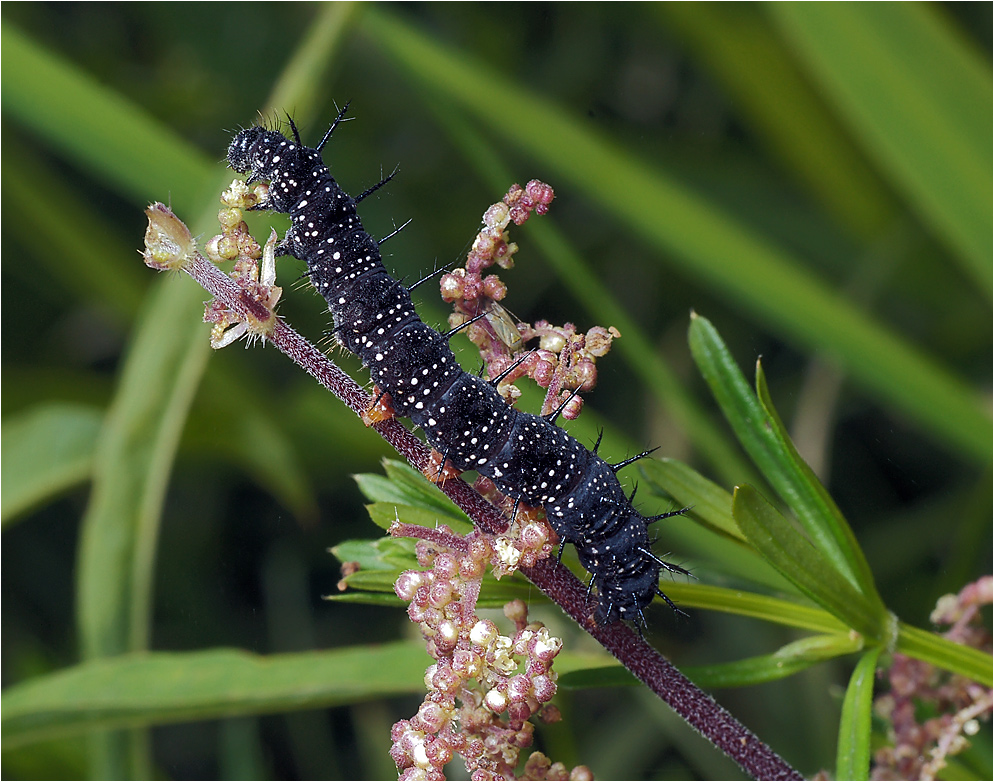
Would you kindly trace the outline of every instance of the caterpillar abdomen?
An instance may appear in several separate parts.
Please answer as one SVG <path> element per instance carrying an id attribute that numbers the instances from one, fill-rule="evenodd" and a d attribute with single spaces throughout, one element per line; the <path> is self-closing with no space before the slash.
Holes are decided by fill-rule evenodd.
<path id="1" fill-rule="evenodd" d="M 306 262 L 311 282 L 328 302 L 339 343 L 362 359 L 376 385 L 391 396 L 395 411 L 423 429 L 430 444 L 461 470 L 478 470 L 510 498 L 545 508 L 548 521 L 562 540 L 576 546 L 580 563 L 590 572 L 598 598 L 597 620 L 641 619 L 641 610 L 659 593 L 659 570 L 686 572 L 657 558 L 651 553 L 646 518 L 633 508 L 611 466 L 547 418 L 519 411 L 505 403 L 491 384 L 462 370 L 444 336 L 420 321 L 408 290 L 385 271 L 377 243 L 363 228 L 356 212 L 356 202 L 339 187 L 322 161 L 321 152 L 331 130 L 316 148 L 303 147 L 292 124 L 295 142 L 275 131 L 255 126 L 237 134 L 229 147 L 228 159 L 232 169 L 270 183 L 267 207 L 290 215 L 291 225 L 279 249 Z"/>

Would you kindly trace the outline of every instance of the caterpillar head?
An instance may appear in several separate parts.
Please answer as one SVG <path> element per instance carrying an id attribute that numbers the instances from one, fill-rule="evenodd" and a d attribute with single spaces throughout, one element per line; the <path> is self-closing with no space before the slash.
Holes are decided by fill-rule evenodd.
<path id="1" fill-rule="evenodd" d="M 249 182 L 273 179 L 278 172 L 293 164 L 299 145 L 286 139 L 281 133 L 258 126 L 239 131 L 229 146 L 227 157 L 230 167 L 240 174 L 249 173 Z"/>

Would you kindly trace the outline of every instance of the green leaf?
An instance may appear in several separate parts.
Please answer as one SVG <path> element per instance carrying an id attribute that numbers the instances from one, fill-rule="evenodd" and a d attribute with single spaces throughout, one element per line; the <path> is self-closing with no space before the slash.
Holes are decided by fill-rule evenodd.
<path id="1" fill-rule="evenodd" d="M 644 482 L 640 482 L 640 500 L 655 496 L 667 500 L 666 504 L 652 508 L 650 512 L 664 512 L 683 505 L 692 507 L 688 514 L 662 522 L 656 528 L 667 545 L 680 552 L 682 564 L 691 568 L 701 579 L 713 581 L 720 577 L 735 583 L 745 582 L 767 592 L 794 593 L 797 589 L 785 579 L 748 544 L 731 515 L 732 495 L 688 466 L 675 460 L 647 460 L 639 463 Z M 649 516 L 649 510 L 643 507 L 642 512 Z"/>
<path id="2" fill-rule="evenodd" d="M 820 662 L 855 652 L 861 648 L 862 641 L 847 634 L 830 634 L 805 638 L 786 645 L 774 653 L 716 665 L 681 667 L 681 672 L 701 687 L 707 690 L 751 686 L 785 678 Z M 606 661 L 605 667 L 583 668 L 560 673 L 559 686 L 569 689 L 582 689 L 602 687 L 635 686 L 640 683 L 625 667 Z"/>
<path id="3" fill-rule="evenodd" d="M 706 478 L 689 466 L 675 459 L 647 459 L 640 463 L 640 471 L 649 484 L 650 490 L 657 494 L 670 497 L 679 505 L 691 508 L 690 515 L 701 524 L 716 533 L 736 542 L 747 543 L 731 515 L 732 495 L 717 484 Z"/>
<path id="4" fill-rule="evenodd" d="M 420 495 L 422 507 L 429 508 L 435 507 L 450 516 L 462 518 L 466 515 L 420 472 L 407 463 L 392 459 L 384 459 L 383 464 L 388 478 L 398 486 L 407 487 L 413 497 Z"/>
<path id="5" fill-rule="evenodd" d="M 954 376 L 889 329 L 882 326 L 807 272 L 798 260 L 662 171 L 590 129 L 590 124 L 561 110 L 548 96 L 533 94 L 476 62 L 464 52 L 447 49 L 388 12 L 370 6 L 362 18 L 361 30 L 399 62 L 403 71 L 433 94 L 450 100 L 579 189 L 656 248 L 661 256 L 738 307 L 745 308 L 793 344 L 832 355 L 856 380 L 873 390 L 888 407 L 897 407 L 979 463 L 990 464 L 992 424 L 988 406 L 964 380 Z M 514 122 L 494 122 L 494 106 L 514 106 Z"/>
<path id="6" fill-rule="evenodd" d="M 163 278 L 141 320 L 98 443 L 94 465 L 94 487 L 80 535 L 78 613 L 85 658 L 108 655 L 144 648 L 147 638 L 149 601 L 161 507 L 175 451 L 210 349 L 202 326 L 194 315 L 200 308 L 201 294 L 182 277 Z"/>
<path id="7" fill-rule="evenodd" d="M 464 534 L 472 531 L 472 524 L 467 520 L 448 515 L 434 508 L 413 507 L 409 505 L 401 505 L 388 502 L 377 502 L 366 506 L 370 516 L 374 523 L 384 530 L 388 530 L 391 524 L 398 520 L 403 523 L 418 525 L 432 530 L 441 524 L 447 524 L 458 534 Z"/>
<path id="8" fill-rule="evenodd" d="M 52 403 L 39 405 L 27 411 L 4 419 L 2 430 L 2 521 L 4 526 L 28 509 L 51 499 L 63 491 L 90 478 L 96 441 L 103 419 L 103 411 L 89 406 Z"/>
<path id="9" fill-rule="evenodd" d="M 390 503 L 439 513 L 446 518 L 467 520 L 466 516 L 425 478 L 421 473 L 408 465 L 395 460 L 385 459 L 383 463 L 387 474 L 385 477 L 373 474 L 362 474 L 353 476 L 364 495 L 374 503 Z"/>
<path id="10" fill-rule="evenodd" d="M 888 640 L 896 633 L 895 622 L 885 608 L 862 595 L 839 573 L 831 562 L 809 541 L 797 532 L 787 520 L 755 490 L 747 485 L 736 488 L 733 504 L 733 514 L 747 538 L 781 573 L 812 599 L 846 624 L 869 638 Z"/>
<path id="11" fill-rule="evenodd" d="M 394 594 L 394 584 L 398 576 L 402 571 L 401 567 L 391 571 L 383 570 L 361 570 L 349 575 L 344 579 L 350 588 L 358 590 Z"/>
<path id="12" fill-rule="evenodd" d="M 694 682 L 705 689 L 716 689 L 751 686 L 785 678 L 820 662 L 855 652 L 862 648 L 862 639 L 847 633 L 812 636 L 787 644 L 772 654 L 753 657 L 727 663 L 705 666 L 693 666 L 680 669 Z"/>
<path id="13" fill-rule="evenodd" d="M 790 601 L 749 592 L 699 584 L 684 584 L 674 582 L 664 585 L 666 593 L 679 605 L 688 608 L 699 608 L 750 617 L 777 624 L 829 634 L 846 633 L 849 626 L 824 610 Z"/>
<path id="14" fill-rule="evenodd" d="M 137 653 L 88 662 L 5 689 L 0 722 L 5 749 L 64 735 L 98 730 L 197 721 L 252 714 L 275 713 L 296 709 L 317 709 L 395 695 L 422 693 L 424 672 L 430 663 L 421 641 L 303 653 L 262 656 L 236 650 L 223 649 L 188 653 Z"/>
<path id="15" fill-rule="evenodd" d="M 951 641 L 940 636 L 899 622 L 896 646 L 896 651 L 969 678 L 990 689 L 994 683 L 994 659 L 991 655 L 980 650 Z"/>
<path id="16" fill-rule="evenodd" d="M 875 3 L 809 4 L 784 3 L 768 6 L 821 86 L 857 139 L 893 185 L 956 251 L 965 271 L 989 294 L 992 290 L 991 195 L 991 83 L 989 62 L 955 32 L 936 9 L 925 4 Z"/>
<path id="17" fill-rule="evenodd" d="M 834 568 L 857 589 L 882 608 L 869 568 L 846 522 L 816 477 L 796 453 L 769 399 L 762 374 L 757 370 L 758 397 L 750 388 L 717 331 L 707 319 L 694 315 L 689 332 L 689 342 L 694 359 L 739 440 L 767 480 L 797 515 L 805 530 Z"/>
<path id="18" fill-rule="evenodd" d="M 417 566 L 417 562 L 414 552 L 414 540 L 384 537 L 373 540 L 347 540 L 330 549 L 331 553 L 342 562 L 358 562 L 362 571 L 387 571 L 394 573 Z"/>
<path id="19" fill-rule="evenodd" d="M 838 740 L 836 778 L 851 780 L 869 779 L 871 722 L 873 693 L 877 663 L 882 650 L 879 646 L 866 651 L 861 657 L 852 674 L 843 703 Z"/>
<path id="20" fill-rule="evenodd" d="M 826 489 L 807 463 L 798 454 L 772 402 L 761 365 L 757 361 L 756 380 L 758 401 L 766 415 L 765 426 L 758 430 L 771 441 L 769 451 L 772 458 L 774 474 L 766 476 L 798 518 L 805 530 L 817 544 L 834 552 L 833 561 L 845 563 L 842 572 L 853 577 L 859 590 L 882 610 L 883 604 L 875 585 L 873 575 L 860 546 L 847 521 Z"/>

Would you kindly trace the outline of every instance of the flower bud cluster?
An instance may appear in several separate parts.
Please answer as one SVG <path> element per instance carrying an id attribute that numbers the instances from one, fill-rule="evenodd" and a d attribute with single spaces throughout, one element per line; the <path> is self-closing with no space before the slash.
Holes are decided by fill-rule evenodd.
<path id="1" fill-rule="evenodd" d="M 875 751 L 871 779 L 934 779 L 947 764 L 946 759 L 970 747 L 967 737 L 978 733 L 980 720 L 989 720 L 992 712 L 992 690 L 964 677 L 943 672 L 931 664 L 895 653 L 887 675 L 891 690 L 877 697 L 874 703 L 875 712 L 888 723 L 890 744 Z M 951 626 L 943 636 L 958 643 L 991 653 L 992 637 L 984 624 L 980 608 L 992 604 L 992 577 L 987 576 L 968 585 L 957 595 L 947 595 L 940 599 L 931 618 L 935 624 Z"/>
<path id="2" fill-rule="evenodd" d="M 443 766 L 460 754 L 472 779 L 513 779 L 521 751 L 532 745 L 534 725 L 528 720 L 537 713 L 542 720 L 556 720 L 559 711 L 546 706 L 555 694 L 557 676 L 551 667 L 563 644 L 539 622 L 528 623 L 526 605 L 518 599 L 505 606 L 505 615 L 515 623 L 515 633 L 503 636 L 495 623 L 476 615 L 476 603 L 487 564 L 501 556 L 492 540 L 477 530 L 462 538 L 444 526 L 434 530 L 395 523 L 390 533 L 420 538 L 415 549 L 421 569 L 401 573 L 394 587 L 398 596 L 409 602 L 408 615 L 420 628 L 430 655 L 437 661 L 426 670 L 425 683 L 428 692 L 416 715 L 393 726 L 391 755 L 400 771 L 400 780 L 445 779 Z M 554 764 L 537 752 L 527 761 L 534 770 L 544 769 L 543 776 L 525 776 L 529 779 L 569 779 L 563 764 Z M 579 778 L 589 778 L 589 772 L 581 767 Z"/>
<path id="3" fill-rule="evenodd" d="M 209 240 L 204 252 L 213 262 L 235 261 L 230 275 L 243 290 L 242 301 L 249 314 L 244 318 L 216 301 L 208 302 L 203 320 L 214 324 L 211 334 L 211 344 L 216 350 L 229 345 L 244 335 L 264 337 L 271 334 L 276 322 L 275 310 L 283 290 L 276 286 L 275 253 L 277 237 L 273 231 L 264 249 L 252 237 L 243 218 L 244 210 L 265 202 L 268 192 L 266 184 L 250 187 L 243 181 L 236 179 L 220 198 L 225 207 L 219 211 L 218 218 L 222 232 Z"/>
<path id="4" fill-rule="evenodd" d="M 466 335 L 479 349 L 491 379 L 508 372 L 498 386 L 498 392 L 512 405 L 522 395 L 515 382 L 529 376 L 541 387 L 549 390 L 543 412 L 550 412 L 566 404 L 562 414 L 567 419 L 577 418 L 582 407 L 581 397 L 568 398 L 573 390 L 590 391 L 596 383 L 595 359 L 608 353 L 613 339 L 620 336 L 618 330 L 595 327 L 585 334 L 578 334 L 572 323 L 556 327 L 543 320 L 533 325 L 518 322 L 499 303 L 507 295 L 507 286 L 495 275 L 484 276 L 484 270 L 495 264 L 505 269 L 512 267 L 517 245 L 509 242 L 508 225 L 522 225 L 532 213 L 545 214 L 554 196 L 552 187 L 533 179 L 526 187 L 512 186 L 502 201 L 489 207 L 483 217 L 483 226 L 467 256 L 465 267 L 455 269 L 441 278 L 441 296 L 455 308 L 449 319 L 449 327 L 456 328 L 484 313 L 485 317 L 466 327 Z M 539 339 L 539 347 L 523 357 L 518 356 L 525 343 L 534 339 Z"/>

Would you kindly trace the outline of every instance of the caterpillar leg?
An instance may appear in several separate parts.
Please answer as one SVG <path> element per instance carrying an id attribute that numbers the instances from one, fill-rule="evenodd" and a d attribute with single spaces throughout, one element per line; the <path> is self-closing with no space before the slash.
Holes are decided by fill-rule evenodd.
<path id="1" fill-rule="evenodd" d="M 395 418 L 396 414 L 391 397 L 387 392 L 374 386 L 374 394 L 370 406 L 362 413 L 362 420 L 365 426 L 369 427 L 375 424 Z"/>

